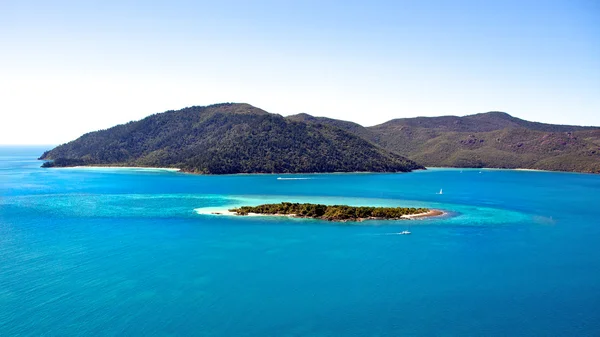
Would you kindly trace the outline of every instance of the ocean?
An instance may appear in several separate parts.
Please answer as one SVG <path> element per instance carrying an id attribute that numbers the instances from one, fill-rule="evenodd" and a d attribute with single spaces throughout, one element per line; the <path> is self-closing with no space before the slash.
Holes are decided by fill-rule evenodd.
<path id="1" fill-rule="evenodd" d="M 384 174 L 227 175 L 206 177 L 163 170 L 70 168 L 42 169 L 37 158 L 47 147 L 1 147 L 0 152 L 0 336 L 550 336 L 600 336 L 600 175 L 509 170 L 436 168 L 410 173 Z M 360 205 L 428 207 L 447 211 L 444 217 L 415 220 L 342 223 L 280 217 L 245 217 L 210 215 L 208 211 L 238 206 L 281 201 Z M 409 227 L 413 235 L 396 235 Z"/>

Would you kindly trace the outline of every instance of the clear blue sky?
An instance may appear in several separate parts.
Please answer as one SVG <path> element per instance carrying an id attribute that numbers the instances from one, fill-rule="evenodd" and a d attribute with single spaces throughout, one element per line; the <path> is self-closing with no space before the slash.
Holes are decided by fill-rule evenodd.
<path id="1" fill-rule="evenodd" d="M 21 1 L 0 0 L 0 144 L 54 144 L 69 141 L 86 132 L 141 118 L 153 113 L 195 105 L 204 105 L 221 102 L 246 102 L 271 112 L 286 115 L 302 112 L 374 125 L 396 117 L 447 115 L 463 115 L 494 110 L 504 111 L 524 119 L 554 123 L 600 125 L 600 1 L 510 1 L 254 1 Z"/>

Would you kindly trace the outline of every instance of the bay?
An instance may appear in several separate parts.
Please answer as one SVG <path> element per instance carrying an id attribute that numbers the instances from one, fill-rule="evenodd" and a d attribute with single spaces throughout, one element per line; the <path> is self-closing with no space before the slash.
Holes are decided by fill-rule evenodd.
<path id="1" fill-rule="evenodd" d="M 588 174 L 482 169 L 434 169 L 402 174 L 341 174 L 201 176 L 161 170 L 91 168 L 41 169 L 37 157 L 46 149 L 35 147 L 1 147 L 0 152 L 0 336 L 73 336 L 77 335 L 186 336 L 508 336 L 587 336 L 600 335 L 600 227 L 600 176 Z M 359 205 L 429 207 L 446 210 L 445 217 L 408 221 L 369 221 L 357 224 L 271 217 L 234 217 L 200 214 L 204 210 L 280 201 Z M 410 225 L 412 236 L 396 235 Z"/>

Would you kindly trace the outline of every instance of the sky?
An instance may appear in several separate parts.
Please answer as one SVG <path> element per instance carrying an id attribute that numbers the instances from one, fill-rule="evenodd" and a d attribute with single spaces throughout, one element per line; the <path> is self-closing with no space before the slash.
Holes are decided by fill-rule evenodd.
<path id="1" fill-rule="evenodd" d="M 353 121 L 369 127 L 399 117 L 475 114 L 488 111 L 503 111 L 523 119 L 559 124 L 600 125 L 600 0 L 410 1 L 311 1 L 227 1 L 54 1 L 0 0 L 0 144 L 58 144 L 73 140 L 84 133 L 143 118 L 156 112 L 223 102 L 244 102 L 280 115 L 303 113 Z"/>

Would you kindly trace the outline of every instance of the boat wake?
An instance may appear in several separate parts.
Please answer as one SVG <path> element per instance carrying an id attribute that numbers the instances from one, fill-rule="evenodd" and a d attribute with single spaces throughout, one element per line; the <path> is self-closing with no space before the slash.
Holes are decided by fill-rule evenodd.
<path id="1" fill-rule="evenodd" d="M 301 177 L 288 177 L 290 178 L 282 177 L 277 177 L 277 180 L 310 180 L 315 178 Z"/>

